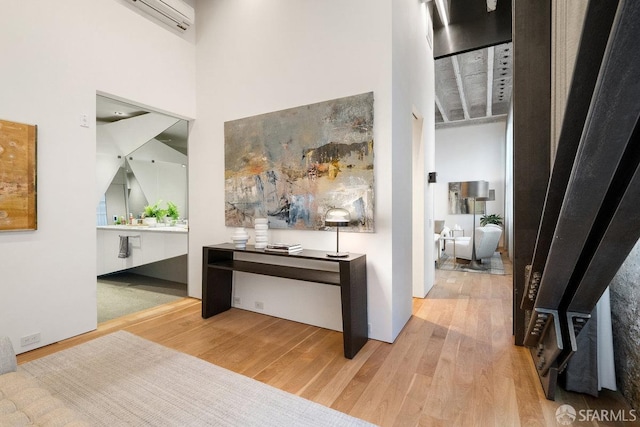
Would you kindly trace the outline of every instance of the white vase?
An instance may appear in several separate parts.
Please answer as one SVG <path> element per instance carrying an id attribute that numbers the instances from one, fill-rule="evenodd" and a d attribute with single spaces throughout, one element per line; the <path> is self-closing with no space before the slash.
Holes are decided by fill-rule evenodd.
<path id="1" fill-rule="evenodd" d="M 246 231 L 244 227 L 236 227 L 235 230 L 234 234 L 232 235 L 232 239 L 236 249 L 246 249 L 246 245 L 248 240 L 249 240 L 249 235 Z"/>
<path id="2" fill-rule="evenodd" d="M 155 227 L 157 224 L 157 219 L 154 217 L 145 217 L 143 220 L 143 224 L 150 227 Z"/>
<path id="3" fill-rule="evenodd" d="M 255 249 L 263 249 L 267 247 L 268 241 L 268 218 L 254 218 L 255 240 Z"/>

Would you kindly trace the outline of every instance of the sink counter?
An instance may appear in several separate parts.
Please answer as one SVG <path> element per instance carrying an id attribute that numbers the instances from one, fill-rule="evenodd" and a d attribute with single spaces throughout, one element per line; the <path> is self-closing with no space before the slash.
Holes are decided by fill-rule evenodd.
<path id="1" fill-rule="evenodd" d="M 97 226 L 96 228 L 99 230 L 116 230 L 120 231 L 124 230 L 129 231 L 138 231 L 161 232 L 169 232 L 186 233 L 188 232 L 188 228 L 181 226 L 156 226 L 154 227 L 142 225 L 110 225 L 106 226 Z"/>

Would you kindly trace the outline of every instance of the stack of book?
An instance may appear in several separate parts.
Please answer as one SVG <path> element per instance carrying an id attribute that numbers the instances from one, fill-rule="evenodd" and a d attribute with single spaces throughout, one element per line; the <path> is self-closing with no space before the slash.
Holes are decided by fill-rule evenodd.
<path id="1" fill-rule="evenodd" d="M 302 251 L 302 245 L 298 244 L 274 243 L 276 244 L 268 244 L 265 248 L 265 252 L 281 253 L 290 254 L 297 253 Z"/>

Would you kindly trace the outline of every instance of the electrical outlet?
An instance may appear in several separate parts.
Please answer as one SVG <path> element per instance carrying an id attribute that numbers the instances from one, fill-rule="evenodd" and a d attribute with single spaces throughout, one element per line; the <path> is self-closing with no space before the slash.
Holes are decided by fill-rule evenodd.
<path id="1" fill-rule="evenodd" d="M 21 342 L 20 342 L 22 347 L 28 346 L 39 342 L 41 339 L 41 334 L 39 333 L 35 333 L 33 334 L 21 337 Z"/>
<path id="2" fill-rule="evenodd" d="M 255 308 L 261 310 L 265 309 L 264 308 L 264 303 L 259 301 L 256 301 L 255 304 Z"/>
<path id="3" fill-rule="evenodd" d="M 371 325 L 372 324 L 368 323 L 368 335 L 372 334 L 371 333 Z"/>
<path id="4" fill-rule="evenodd" d="M 234 305 L 241 305 L 241 301 L 240 297 L 233 297 L 233 301 Z"/>

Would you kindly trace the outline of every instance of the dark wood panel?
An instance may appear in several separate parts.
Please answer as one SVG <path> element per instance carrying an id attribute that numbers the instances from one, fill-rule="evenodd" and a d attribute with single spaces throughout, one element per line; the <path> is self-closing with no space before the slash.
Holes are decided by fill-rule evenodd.
<path id="1" fill-rule="evenodd" d="M 513 86 L 514 114 L 513 136 L 514 142 L 514 196 L 514 268 L 513 272 L 514 292 L 514 302 L 521 301 L 525 286 L 525 268 L 532 260 L 538 228 L 544 203 L 550 170 L 551 106 L 551 12 L 550 1 L 513 0 L 514 79 Z M 525 313 L 515 302 L 514 307 L 514 323 L 515 343 L 522 346 L 525 332 Z"/>
<path id="2" fill-rule="evenodd" d="M 582 33 L 580 45 L 576 59 L 575 71 L 573 75 L 552 172 L 548 187 L 543 215 L 541 220 L 531 269 L 532 273 L 541 274 L 546 263 L 563 200 L 569 180 L 596 84 L 599 72 L 618 2 L 614 0 L 591 0 L 585 18 L 584 27 L 589 29 Z M 530 299 L 527 292 L 521 303 L 521 309 L 532 310 L 537 293 L 533 292 Z"/>
<path id="3" fill-rule="evenodd" d="M 353 319 L 349 322 L 343 322 L 344 333 L 345 337 L 344 344 L 344 348 L 345 356 L 352 359 L 368 340 L 367 292 L 366 286 L 361 286 L 360 283 L 367 283 L 366 267 L 366 258 L 359 258 L 350 262 L 340 262 L 340 270 L 342 313 L 343 319 Z"/>
<path id="4" fill-rule="evenodd" d="M 202 279 L 203 277 L 202 292 L 202 317 L 206 318 L 230 309 L 231 308 L 232 288 L 232 271 L 220 270 L 209 273 L 207 264 L 203 262 Z M 233 252 L 218 252 L 216 255 L 218 260 L 233 260 Z M 206 248 L 203 248 L 203 259 L 208 260 L 213 257 L 213 253 Z"/>
<path id="5" fill-rule="evenodd" d="M 365 256 L 364 254 L 354 253 L 349 253 L 347 257 L 334 258 L 327 256 L 327 251 L 308 249 L 304 249 L 299 252 L 291 254 L 274 252 L 268 252 L 263 249 L 257 249 L 252 245 L 247 245 L 245 249 L 236 249 L 232 243 L 224 243 L 222 244 L 207 246 L 204 248 L 211 248 L 217 251 L 225 251 L 230 253 L 234 253 L 257 254 L 261 256 L 268 256 L 294 258 L 317 260 L 338 263 L 336 262 L 350 261 Z"/>
<path id="6" fill-rule="evenodd" d="M 234 260 L 227 260 L 208 264 L 209 269 L 233 270 L 237 271 L 277 277 L 335 285 L 340 286 L 340 274 L 337 272 L 327 271 L 305 268 L 285 266 L 280 265 L 246 261 Z"/>

